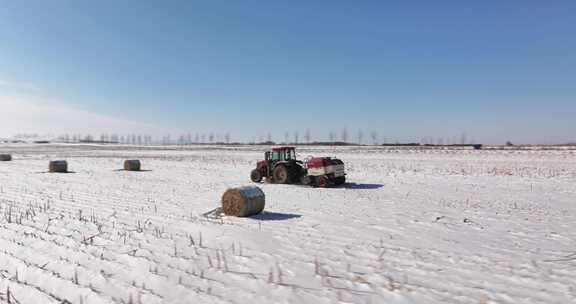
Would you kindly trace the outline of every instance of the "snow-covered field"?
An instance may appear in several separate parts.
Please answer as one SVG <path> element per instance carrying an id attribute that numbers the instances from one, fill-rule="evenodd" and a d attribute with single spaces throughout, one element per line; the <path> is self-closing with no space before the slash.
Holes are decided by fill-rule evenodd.
<path id="1" fill-rule="evenodd" d="M 350 185 L 333 189 L 317 189 L 291 185 L 260 185 L 266 194 L 266 213 L 252 218 L 206 218 L 202 214 L 219 206 L 220 195 L 229 187 L 249 185 L 249 172 L 264 153 L 257 147 L 199 147 L 187 149 L 137 149 L 125 147 L 0 145 L 0 152 L 13 153 L 14 162 L 0 162 L 0 302 L 21 303 L 381 303 L 576 303 L 576 151 L 513 151 L 423 150 L 344 147 L 301 148 L 299 155 L 337 156 L 346 162 Z M 45 174 L 49 159 L 68 159 L 70 174 Z M 142 159 L 144 172 L 117 171 L 128 158 Z"/>

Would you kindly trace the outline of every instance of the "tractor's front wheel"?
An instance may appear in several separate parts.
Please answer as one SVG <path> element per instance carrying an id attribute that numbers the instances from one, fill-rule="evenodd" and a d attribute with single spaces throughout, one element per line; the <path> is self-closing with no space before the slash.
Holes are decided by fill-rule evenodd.
<path id="1" fill-rule="evenodd" d="M 262 177 L 263 178 L 261 173 L 260 170 L 256 169 L 252 170 L 252 171 L 250 176 L 252 181 L 256 183 L 260 183 L 262 181 Z"/>
<path id="2" fill-rule="evenodd" d="M 273 172 L 274 182 L 277 183 L 281 184 L 285 184 L 289 183 L 289 174 L 288 170 L 285 166 L 281 165 L 280 165 L 275 168 Z"/>

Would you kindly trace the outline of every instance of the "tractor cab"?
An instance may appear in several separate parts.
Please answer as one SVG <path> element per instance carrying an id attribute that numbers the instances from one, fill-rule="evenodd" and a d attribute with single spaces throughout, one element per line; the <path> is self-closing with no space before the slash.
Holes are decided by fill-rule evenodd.
<path id="1" fill-rule="evenodd" d="M 271 151 L 267 151 L 265 154 L 265 161 L 270 162 L 274 163 L 280 161 L 295 161 L 296 159 L 295 147 L 281 146 L 283 147 L 273 147 Z"/>

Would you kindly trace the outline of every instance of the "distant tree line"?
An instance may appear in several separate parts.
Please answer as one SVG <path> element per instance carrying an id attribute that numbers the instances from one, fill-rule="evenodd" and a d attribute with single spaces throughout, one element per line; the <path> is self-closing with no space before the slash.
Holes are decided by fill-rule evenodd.
<path id="1" fill-rule="evenodd" d="M 377 130 L 366 131 L 361 129 L 351 133 L 345 126 L 340 131 L 332 130 L 327 132 L 325 139 L 318 139 L 310 128 L 304 130 L 284 131 L 282 140 L 276 140 L 270 131 L 258 136 L 252 136 L 248 141 L 234 142 L 230 132 L 195 132 L 186 132 L 175 136 L 168 134 L 161 136 L 153 136 L 146 134 L 135 134 L 103 133 L 96 137 L 91 134 L 63 134 L 56 139 L 60 142 L 69 143 L 91 143 L 137 145 L 177 145 L 182 146 L 200 144 L 295 144 L 299 145 L 314 144 L 349 145 L 372 145 L 414 143 L 424 145 L 438 145 L 475 144 L 475 140 L 463 133 L 458 136 L 437 137 L 427 136 L 422 137 L 418 140 L 405 142 L 385 136 Z"/>

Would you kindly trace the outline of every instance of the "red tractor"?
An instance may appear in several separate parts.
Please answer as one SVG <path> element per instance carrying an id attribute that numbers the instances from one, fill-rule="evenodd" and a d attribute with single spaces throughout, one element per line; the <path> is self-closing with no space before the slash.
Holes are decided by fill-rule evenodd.
<path id="1" fill-rule="evenodd" d="M 261 161 L 257 162 L 257 167 L 251 173 L 251 180 L 254 182 L 261 182 L 265 177 L 269 182 L 283 184 L 298 184 L 311 185 L 317 187 L 325 187 L 333 185 L 342 185 L 346 182 L 344 163 L 338 159 L 327 157 L 310 157 L 303 161 L 297 160 L 295 151 L 295 147 L 284 146 L 280 147 L 273 147 L 271 151 L 265 152 L 265 159 Z"/>

